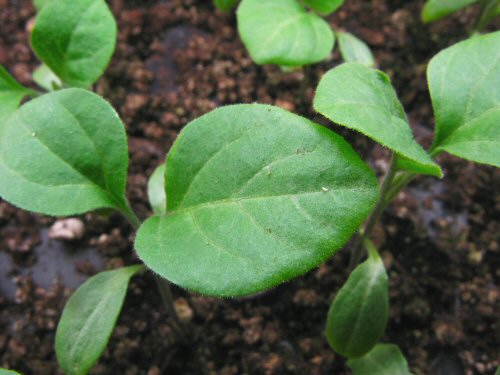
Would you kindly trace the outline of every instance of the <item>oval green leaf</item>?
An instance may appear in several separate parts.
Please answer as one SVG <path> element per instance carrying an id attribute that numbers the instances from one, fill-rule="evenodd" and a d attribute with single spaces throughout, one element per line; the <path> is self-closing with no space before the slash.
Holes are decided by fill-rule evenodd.
<path id="1" fill-rule="evenodd" d="M 186 126 L 170 151 L 166 163 L 167 215 L 148 219 L 139 230 L 135 244 L 139 257 L 155 272 L 178 285 L 207 295 L 234 296 L 254 293 L 276 285 L 308 271 L 335 253 L 352 235 L 373 207 L 378 195 L 377 183 L 372 173 L 352 149 L 340 136 L 303 118 L 276 107 L 255 104 L 228 106 L 212 111 Z"/>
<path id="2" fill-rule="evenodd" d="M 478 2 L 478 0 L 429 0 L 425 5 L 422 11 L 422 20 L 427 23 L 436 21 L 441 19 L 471 4 Z"/>
<path id="3" fill-rule="evenodd" d="M 96 82 L 103 73 L 108 64 L 115 49 L 117 29 L 115 20 L 105 1 L 101 0 L 60 0 L 48 2 L 44 5 L 37 17 L 31 37 L 31 44 L 38 57 L 60 78 L 68 85 L 76 87 L 87 87 Z"/>
<path id="4" fill-rule="evenodd" d="M 165 214 L 166 210 L 166 204 L 165 181 L 165 162 L 157 167 L 151 176 L 148 182 L 148 198 L 151 206 L 155 214 L 160 216 Z"/>
<path id="5" fill-rule="evenodd" d="M 428 69 L 428 79 L 436 121 L 436 127 L 434 143 L 432 148 L 435 153 L 446 151 L 457 156 L 480 163 L 489 164 L 500 168 L 500 31 L 486 35 L 474 37 L 466 41 L 457 44 L 441 52 L 431 60 Z"/>
<path id="6" fill-rule="evenodd" d="M 386 147 L 392 150 L 398 155 L 420 166 L 418 168 L 411 168 L 410 171 L 429 174 L 441 177 L 442 173 L 441 169 L 415 140 L 403 109 L 391 84 L 388 76 L 381 72 L 358 63 L 345 63 L 326 73 L 319 83 L 314 100 L 314 109 L 337 124 L 359 131 Z M 406 163 L 405 166 L 412 167 L 412 163 Z"/>
<path id="7" fill-rule="evenodd" d="M 344 0 L 305 0 L 304 3 L 310 7 L 315 11 L 324 15 L 328 15 L 332 13 L 338 9 L 344 2 Z"/>
<path id="8" fill-rule="evenodd" d="M 298 66 L 315 63 L 324 59 L 332 50 L 334 43 L 334 35 L 329 25 L 320 17 L 306 10 L 298 0 L 242 0 L 237 12 L 238 28 L 240 36 L 254 61 L 259 64 L 273 64 L 287 66 Z"/>
<path id="9" fill-rule="evenodd" d="M 50 215 L 63 216 L 76 214 L 100 208 L 126 209 L 125 189 L 128 160 L 126 137 L 123 125 L 113 108 L 99 96 L 82 89 L 68 89 L 44 95 L 29 102 L 16 111 L 0 129 L 0 196 L 11 203 L 24 209 Z"/>
<path id="10" fill-rule="evenodd" d="M 369 47 L 361 40 L 352 34 L 347 32 L 338 32 L 336 33 L 342 58 L 346 62 L 358 62 L 366 66 L 371 67 L 375 66 L 375 60 L 371 51 Z"/>
<path id="11" fill-rule="evenodd" d="M 1 65 L 0 68 L 0 127 L 4 126 L 4 123 L 8 117 L 14 113 L 19 106 L 22 100 L 25 96 L 29 95 L 31 91 L 18 83 Z"/>
<path id="12" fill-rule="evenodd" d="M 132 276 L 145 268 L 141 265 L 136 265 L 109 271 L 102 272 L 88 279 L 70 298 L 66 304 L 57 328 L 55 343 L 56 354 L 59 364 L 67 375 L 82 375 L 87 373 L 99 358 L 106 347 L 122 308 L 129 282 Z"/>
<path id="13" fill-rule="evenodd" d="M 356 267 L 344 285 L 339 291 L 330 307 L 327 318 L 326 335 L 329 343 L 333 350 L 349 358 L 356 358 L 362 356 L 371 350 L 383 335 L 388 319 L 389 304 L 388 299 L 388 278 L 384 265 L 372 244 L 369 250 L 370 256 L 366 261 Z"/>
<path id="14" fill-rule="evenodd" d="M 33 79 L 36 84 L 48 91 L 54 91 L 63 87 L 62 80 L 53 73 L 47 65 L 41 64 L 33 73 Z"/>
<path id="15" fill-rule="evenodd" d="M 411 375 L 407 362 L 403 355 L 397 346 L 393 344 L 377 344 L 371 351 L 360 358 L 348 360 L 347 364 L 351 369 L 354 375 Z"/>
<path id="16" fill-rule="evenodd" d="M 226 11 L 226 12 L 231 10 L 232 9 L 237 5 L 239 0 L 214 0 L 214 3 L 215 5 L 219 10 Z"/>

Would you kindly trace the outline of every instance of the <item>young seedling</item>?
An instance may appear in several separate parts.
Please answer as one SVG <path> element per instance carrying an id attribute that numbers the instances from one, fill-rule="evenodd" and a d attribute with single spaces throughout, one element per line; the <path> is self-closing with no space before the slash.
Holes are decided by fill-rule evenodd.
<path id="1" fill-rule="evenodd" d="M 260 0 L 242 0 L 237 11 L 238 31 L 253 61 L 259 64 L 273 64 L 285 67 L 296 67 L 315 63 L 325 59 L 334 47 L 335 35 L 328 23 L 322 18 L 334 12 L 343 4 L 344 0 L 278 0 L 274 1 Z M 370 66 L 374 66 L 374 59 L 366 44 L 351 34 L 340 31 L 336 33 L 339 40 L 342 57 L 346 61 L 357 61 Z M 239 1 L 215 1 L 215 5 L 220 9 L 227 11 L 236 5 Z"/>
<path id="2" fill-rule="evenodd" d="M 479 4 L 480 10 L 476 23 L 473 30 L 480 33 L 495 17 L 500 16 L 500 0 L 428 0 L 422 11 L 422 20 L 427 23 L 437 21 L 461 9 L 474 4 Z"/>
<path id="3" fill-rule="evenodd" d="M 366 374 L 367 363 L 376 363 L 382 374 L 393 370 L 407 375 L 407 363 L 394 345 L 376 345 L 387 323 L 387 275 L 369 236 L 384 207 L 419 173 L 442 177 L 442 171 L 432 158 L 445 151 L 473 161 L 500 166 L 500 99 L 497 92 L 500 82 L 500 66 L 495 55 L 500 49 L 500 32 L 462 42 L 438 54 L 429 64 L 428 77 L 436 119 L 436 136 L 428 153 L 414 139 L 403 109 L 386 75 L 358 63 L 346 63 L 328 72 L 318 86 L 314 104 L 316 110 L 334 122 L 359 131 L 393 151 L 393 159 L 380 190 L 373 173 L 341 136 L 308 120 L 277 107 L 258 104 L 221 107 L 187 124 L 168 153 L 166 164 L 155 171 L 147 190 L 155 214 L 141 224 L 125 196 L 128 156 L 125 129 L 116 112 L 104 99 L 82 88 L 67 88 L 39 96 L 4 117 L 0 126 L 0 197 L 29 211 L 56 216 L 67 216 L 105 208 L 120 211 L 138 231 L 134 248 L 147 268 L 166 280 L 198 293 L 215 296 L 241 296 L 262 291 L 310 271 L 337 252 L 359 230 L 353 255 L 355 270 L 332 304 L 329 314 L 327 338 L 334 349 L 347 356 L 355 375 Z M 130 279 L 145 267 L 137 265 L 98 274 L 82 285 L 68 301 L 56 331 L 56 355 L 66 374 L 86 374 L 104 350 L 122 306 Z M 43 39 L 56 26 L 36 20 L 38 54 L 65 85 L 88 86 L 99 77 L 104 59 L 94 50 L 83 57 L 97 60 L 94 66 L 79 73 L 73 53 L 58 55 L 59 41 Z M 4 73 L 10 108 L 28 94 Z M 54 16 L 48 12 L 69 11 L 69 1 L 46 2 L 39 15 L 43 21 Z M 95 10 L 109 11 L 102 0 L 81 1 L 89 6 L 81 26 Z M 370 253 L 367 262 L 357 265 L 365 245 Z M 78 50 L 74 37 L 65 51 Z M 56 18 L 65 26 L 74 15 Z"/>

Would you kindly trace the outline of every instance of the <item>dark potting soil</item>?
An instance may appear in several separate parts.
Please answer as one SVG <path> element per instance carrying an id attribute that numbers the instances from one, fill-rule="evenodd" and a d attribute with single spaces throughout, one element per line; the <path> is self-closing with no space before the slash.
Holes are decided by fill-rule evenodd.
<path id="1" fill-rule="evenodd" d="M 383 341 L 399 344 L 415 374 L 493 374 L 500 361 L 500 170 L 442 155 L 445 178 L 420 177 L 388 208 L 374 234 L 390 276 L 390 321 Z M 137 1 L 116 0 L 109 3 L 119 23 L 119 42 L 111 65 L 94 89 L 113 103 L 128 129 L 131 158 L 128 195 L 142 219 L 151 213 L 146 198 L 147 177 L 162 160 L 181 128 L 192 119 L 222 104 L 259 102 L 274 104 L 303 115 L 329 127 L 343 135 L 380 175 L 387 167 L 387 152 L 366 138 L 330 124 L 312 111 L 312 94 L 321 76 L 340 61 L 337 51 L 324 62 L 288 74 L 276 67 L 253 65 L 237 36 L 234 16 L 216 12 L 208 0 Z M 91 374 L 222 374 L 348 374 L 344 359 L 330 351 L 323 333 L 329 303 L 347 277 L 348 245 L 324 265 L 295 280 L 255 297 L 222 300 L 194 295 L 174 286 L 175 299 L 185 325 L 185 337 L 177 337 L 149 273 L 134 278 L 120 319 L 107 349 Z M 47 239 L 47 230 L 55 219 L 26 213 L 0 200 L 0 366 L 31 374 L 59 374 L 53 347 L 56 324 L 68 295 L 88 276 L 100 270 L 137 262 L 132 246 L 134 233 L 122 217 L 88 214 L 80 217 L 85 227 L 84 237 L 74 242 Z M 468 9 L 432 26 L 424 26 L 418 18 L 423 1 L 351 0 L 329 19 L 334 28 L 351 31 L 369 43 L 382 70 L 391 76 L 419 140 L 427 146 L 432 138 L 433 118 L 425 77 L 426 62 L 440 50 L 466 37 L 478 10 Z M 39 64 L 29 47 L 29 23 L 35 13 L 30 0 L 0 0 L 0 61 L 22 84 L 31 85 L 30 73 Z"/>

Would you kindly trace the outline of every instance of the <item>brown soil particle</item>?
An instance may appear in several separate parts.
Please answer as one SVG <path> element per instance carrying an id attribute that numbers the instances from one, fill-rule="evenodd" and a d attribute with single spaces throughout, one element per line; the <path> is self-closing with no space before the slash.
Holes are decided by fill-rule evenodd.
<path id="1" fill-rule="evenodd" d="M 389 208 L 375 234 L 390 276 L 390 322 L 383 341 L 399 344 L 415 374 L 492 374 L 500 362 L 500 194 L 500 171 L 444 155 L 439 159 L 447 176 L 442 181 L 420 176 Z M 286 73 L 275 67 L 254 65 L 238 38 L 234 15 L 215 11 L 209 0 L 116 0 L 110 3 L 119 25 L 118 46 L 111 65 L 94 89 L 113 104 L 126 125 L 131 159 L 127 194 L 141 219 L 151 214 L 146 197 L 147 176 L 161 163 L 183 125 L 222 104 L 256 102 L 274 104 L 328 126 L 345 137 L 380 175 L 386 168 L 389 154 L 365 137 L 332 125 L 311 110 L 314 89 L 321 76 L 340 61 L 337 49 L 325 62 Z M 344 359 L 331 351 L 324 336 L 324 325 L 330 301 L 347 278 L 348 249 L 308 274 L 260 295 L 238 299 L 216 299 L 194 295 L 173 286 L 177 309 L 183 320 L 184 337 L 177 335 L 156 291 L 154 277 L 147 272 L 133 279 L 122 313 L 107 349 L 91 374 L 180 374 L 184 375 L 217 374 L 349 374 Z M 24 212 L 0 200 L 0 366 L 15 369 L 25 374 L 60 374 L 54 352 L 55 327 L 72 288 L 57 280 L 44 288 L 34 282 L 41 252 L 50 254 L 57 244 L 71 260 L 66 266 L 85 275 L 137 262 L 132 246 L 134 233 L 123 218 L 105 211 L 79 217 L 86 231 L 66 244 L 57 239 L 45 242 L 42 235 L 56 220 Z M 349 1 L 327 20 L 337 29 L 345 29 L 368 41 L 381 68 L 391 76 L 419 140 L 427 146 L 432 139 L 433 118 L 425 77 L 426 62 L 440 50 L 466 37 L 477 10 L 469 9 L 427 27 L 418 19 L 424 0 L 359 1 Z M 39 64 L 29 46 L 29 29 L 35 12 L 30 0 L 0 0 L 0 63 L 23 84 L 31 85 L 31 73 Z M 92 250 L 101 260 L 101 266 L 80 257 Z"/>

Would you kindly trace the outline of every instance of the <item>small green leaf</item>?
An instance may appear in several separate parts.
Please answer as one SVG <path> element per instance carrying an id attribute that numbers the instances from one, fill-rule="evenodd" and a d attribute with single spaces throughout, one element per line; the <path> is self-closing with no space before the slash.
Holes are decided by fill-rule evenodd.
<path id="1" fill-rule="evenodd" d="M 226 12 L 231 10 L 232 9 L 238 4 L 239 0 L 214 0 L 214 3 L 215 5 L 219 10 L 226 11 Z"/>
<path id="2" fill-rule="evenodd" d="M 377 184 L 371 171 L 352 149 L 340 136 L 303 118 L 276 107 L 255 104 L 222 107 L 203 116 L 186 126 L 171 149 L 166 162 L 166 179 L 167 211 L 166 216 L 150 218 L 142 225 L 137 235 L 135 247 L 140 258 L 159 275 L 182 287 L 208 295 L 231 296 L 250 294 L 269 288 L 306 272 L 315 267 L 334 254 L 353 234 L 373 207 L 378 196 Z"/>
<path id="3" fill-rule="evenodd" d="M 63 86 L 62 82 L 50 69 L 46 64 L 42 64 L 35 70 L 33 74 L 33 78 L 34 82 L 38 84 L 41 87 L 48 91 L 53 91 Z"/>
<path id="4" fill-rule="evenodd" d="M 108 342 L 122 308 L 129 282 L 132 276 L 145 268 L 141 264 L 110 271 L 102 272 L 88 279 L 70 298 L 66 304 L 57 328 L 55 343 L 56 354 L 59 364 L 67 375 L 81 375 L 86 374 L 100 357 Z"/>
<path id="5" fill-rule="evenodd" d="M 471 4 L 478 2 L 478 0 L 429 0 L 425 5 L 422 11 L 422 20 L 427 23 L 436 21 L 441 19 Z"/>
<path id="6" fill-rule="evenodd" d="M 407 362 L 403 355 L 397 346 L 393 344 L 377 344 L 371 351 L 360 358 L 348 360 L 347 364 L 353 372 L 353 375 L 411 375 Z"/>
<path id="7" fill-rule="evenodd" d="M 0 196 L 15 205 L 27 210 L 58 216 L 72 215 L 100 208 L 111 208 L 123 210 L 127 207 L 125 191 L 128 157 L 126 138 L 124 128 L 117 114 L 109 104 L 97 95 L 82 89 L 68 89 L 44 95 L 29 102 L 16 111 L 0 129 Z"/>
<path id="8" fill-rule="evenodd" d="M 441 52 L 431 60 L 428 69 L 428 79 L 436 120 L 436 126 L 435 137 L 432 149 L 434 153 L 446 151 L 460 157 L 477 162 L 500 167 L 500 31 L 482 36 L 477 36 L 453 46 Z"/>
<path id="9" fill-rule="evenodd" d="M 328 15 L 332 13 L 338 9 L 344 2 L 344 0 L 304 0 L 305 4 L 307 5 L 317 12 L 322 14 L 324 15 Z"/>
<path id="10" fill-rule="evenodd" d="M 333 350 L 349 358 L 361 357 L 372 349 L 379 340 L 383 334 L 387 323 L 389 306 L 388 299 L 388 277 L 383 264 L 374 246 L 370 244 L 369 257 L 365 262 L 357 266 L 336 296 L 328 312 L 326 331 L 328 341 Z"/>
<path id="11" fill-rule="evenodd" d="M 148 182 L 148 198 L 151 206 L 156 215 L 164 215 L 166 211 L 166 204 L 165 181 L 165 162 L 157 167 L 151 176 Z"/>
<path id="12" fill-rule="evenodd" d="M 8 117 L 14 113 L 19 106 L 21 102 L 24 97 L 30 94 L 30 90 L 21 85 L 0 65 L 0 127 L 4 126 L 4 123 Z"/>
<path id="13" fill-rule="evenodd" d="M 366 66 L 371 67 L 375 66 L 375 60 L 371 51 L 367 45 L 361 40 L 350 33 L 344 32 L 337 32 L 337 37 L 342 58 L 346 62 L 358 62 Z"/>
<path id="14" fill-rule="evenodd" d="M 253 60 L 259 64 L 272 64 L 288 66 L 298 66 L 315 63 L 324 59 L 332 50 L 334 43 L 334 35 L 329 25 L 320 17 L 307 11 L 301 3 L 296 0 L 243 0 L 238 8 L 237 15 L 239 33 Z"/>
<path id="15" fill-rule="evenodd" d="M 116 23 L 112 14 L 104 0 L 60 0 L 48 2 L 39 13 L 31 37 L 32 47 L 39 58 L 64 82 L 72 86 L 85 88 L 96 82 L 103 73 L 109 62 L 115 48 L 117 31 Z"/>
<path id="16" fill-rule="evenodd" d="M 403 157 L 419 165 L 420 172 L 441 177 L 442 173 L 441 169 L 415 140 L 403 109 L 391 84 L 388 76 L 381 72 L 358 63 L 345 63 L 326 73 L 319 83 L 314 100 L 314 109 L 337 124 L 359 131 L 369 137 Z M 406 166 L 412 166 L 408 162 Z"/>

